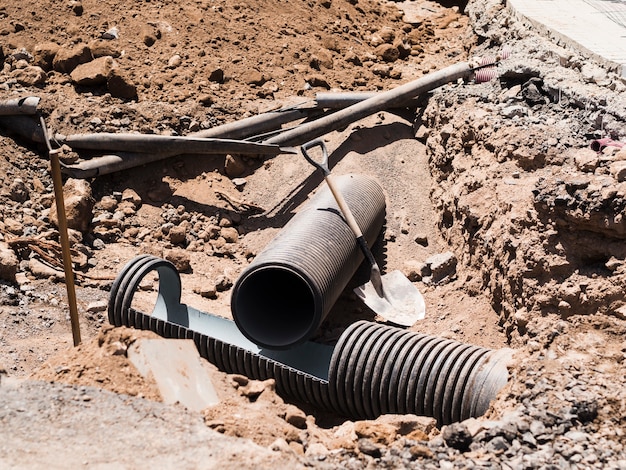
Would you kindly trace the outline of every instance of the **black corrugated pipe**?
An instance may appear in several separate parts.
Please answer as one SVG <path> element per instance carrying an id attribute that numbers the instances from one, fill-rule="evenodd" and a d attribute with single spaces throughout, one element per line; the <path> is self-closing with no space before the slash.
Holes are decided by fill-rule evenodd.
<path id="1" fill-rule="evenodd" d="M 171 262 L 149 255 L 141 255 L 130 261 L 122 270 L 111 287 L 108 312 L 110 324 L 151 330 L 164 337 L 193 339 L 201 355 L 224 372 L 242 374 L 256 380 L 275 379 L 277 392 L 286 398 L 310 404 L 314 407 L 356 419 L 373 419 L 382 414 L 414 414 L 434 417 L 442 425 L 483 415 L 508 379 L 507 366 L 513 353 L 511 349 L 492 350 L 447 339 L 417 333 L 394 327 L 363 321 L 353 324 L 344 331 L 334 347 L 310 342 L 282 351 L 263 349 L 248 340 L 232 321 L 199 311 L 180 303 L 181 291 L 180 276 Z M 132 308 L 133 297 L 143 278 L 155 270 L 159 277 L 158 297 L 150 316 Z"/>
<path id="2" fill-rule="evenodd" d="M 337 412 L 358 419 L 373 419 L 382 414 L 413 414 L 435 417 L 440 425 L 459 421 L 484 414 L 499 391 L 508 382 L 508 365 L 514 351 L 510 349 L 492 350 L 447 339 L 412 332 L 393 327 L 365 321 L 360 321 L 350 326 L 342 335 L 334 350 L 330 363 L 328 380 L 331 403 Z"/>
<path id="3" fill-rule="evenodd" d="M 362 261 L 363 257 L 352 232 L 341 216 L 332 194 L 325 185 L 292 219 L 244 271 L 236 282 L 232 292 L 231 308 L 234 320 L 243 335 L 256 344 L 269 349 L 285 349 L 305 341 L 316 331 Z M 373 243 L 382 227 L 385 215 L 385 198 L 382 188 L 371 178 L 361 175 L 344 175 L 335 180 L 351 209 L 368 242 Z"/>

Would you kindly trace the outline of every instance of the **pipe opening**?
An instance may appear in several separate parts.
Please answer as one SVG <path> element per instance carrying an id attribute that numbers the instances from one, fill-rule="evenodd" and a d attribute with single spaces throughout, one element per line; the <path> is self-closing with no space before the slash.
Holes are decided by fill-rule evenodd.
<path id="1" fill-rule="evenodd" d="M 291 269 L 281 266 L 267 266 L 251 272 L 241 280 L 233 297 L 233 316 L 241 332 L 252 341 L 261 346 L 273 349 L 284 349 L 295 345 L 307 339 L 319 323 L 321 315 L 320 309 L 316 307 L 315 295 L 308 282 L 298 273 Z"/>

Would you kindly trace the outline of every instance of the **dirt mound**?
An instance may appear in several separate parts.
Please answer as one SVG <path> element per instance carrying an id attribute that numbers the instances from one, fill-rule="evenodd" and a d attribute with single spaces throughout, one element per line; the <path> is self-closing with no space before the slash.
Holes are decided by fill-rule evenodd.
<path id="1" fill-rule="evenodd" d="M 454 82 L 423 96 L 411 110 L 378 113 L 324 137 L 333 155 L 333 173 L 362 173 L 377 178 L 387 196 L 387 219 L 381 250 L 386 270 L 402 269 L 425 295 L 427 316 L 413 330 L 493 348 L 512 345 L 518 349 L 510 380 L 486 416 L 435 430 L 431 418 L 383 417 L 373 422 L 324 416 L 302 404 L 285 403 L 275 392 L 274 383 L 213 371 L 223 405 L 205 411 L 203 425 L 226 435 L 246 437 L 304 464 L 334 467 L 492 467 L 535 468 L 548 467 L 623 468 L 624 457 L 624 378 L 625 187 L 623 151 L 613 145 L 596 153 L 589 145 L 598 137 L 626 140 L 626 85 L 622 78 L 597 66 L 583 52 L 543 39 L 496 0 L 459 1 L 453 9 L 428 0 L 390 4 L 366 0 L 180 2 L 59 2 L 27 0 L 0 7 L 0 100 L 37 94 L 44 118 L 54 133 L 125 132 L 181 136 L 276 108 L 314 100 L 318 92 L 385 90 L 467 58 L 512 53 L 495 71 L 496 79 L 486 83 Z M 269 159 L 236 156 L 178 157 L 72 185 L 90 209 L 70 233 L 76 263 L 79 307 L 84 344 L 71 351 L 57 230 L 53 220 L 54 194 L 45 152 L 18 118 L 0 118 L 0 259 L 3 265 L 0 287 L 0 362 L 10 376 L 69 382 L 69 389 L 49 384 L 50 393 L 70 396 L 94 394 L 94 409 L 111 405 L 123 417 L 123 404 L 88 386 L 158 400 L 154 387 L 131 368 L 124 352 L 133 341 L 150 333 L 104 327 L 111 281 L 127 261 L 144 252 L 171 260 L 181 272 L 184 304 L 229 318 L 231 286 L 241 272 L 323 181 L 303 159 L 284 154 Z M 346 290 L 314 339 L 331 344 L 354 319 L 377 319 Z M 149 313 L 159 286 L 157 276 L 148 276 L 137 294 L 136 307 Z M 20 397 L 2 386 L 0 397 L 8 397 L 4 423 L 24 413 Z M 24 385 L 34 409 L 44 409 L 50 398 L 37 386 Z M 433 281 L 433 260 L 443 253 L 448 261 L 444 276 Z M 90 401 L 70 399 L 68 408 L 87 414 Z M 141 399 L 137 409 L 159 409 L 160 404 Z M 86 157 L 64 149 L 64 162 Z M 98 426 L 86 428 L 87 436 L 98 436 Z M 43 448 L 30 442 L 28 452 Z"/>

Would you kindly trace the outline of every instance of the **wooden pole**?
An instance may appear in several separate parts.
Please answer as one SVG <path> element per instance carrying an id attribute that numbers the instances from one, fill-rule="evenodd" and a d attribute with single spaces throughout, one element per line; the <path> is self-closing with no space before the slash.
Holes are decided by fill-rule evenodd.
<path id="1" fill-rule="evenodd" d="M 79 321 L 75 288 L 73 266 L 71 256 L 66 213 L 65 209 L 60 162 L 58 154 L 60 149 L 53 150 L 50 144 L 43 116 L 40 120 L 50 158 L 58 220 L 60 239 L 65 276 L 65 280 L 69 307 L 72 333 L 74 346 L 79 346 L 81 339 Z"/>

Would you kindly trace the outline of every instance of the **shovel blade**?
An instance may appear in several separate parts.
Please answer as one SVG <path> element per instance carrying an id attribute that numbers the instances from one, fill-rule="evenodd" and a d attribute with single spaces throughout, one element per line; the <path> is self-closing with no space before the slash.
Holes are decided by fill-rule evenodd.
<path id="1" fill-rule="evenodd" d="M 423 297 L 417 288 L 400 271 L 396 270 L 385 274 L 381 277 L 384 294 L 383 298 L 379 296 L 371 281 L 354 289 L 356 294 L 370 309 L 383 318 L 395 324 L 402 326 L 411 326 L 419 320 L 423 319 L 425 315 L 425 303 Z"/>

